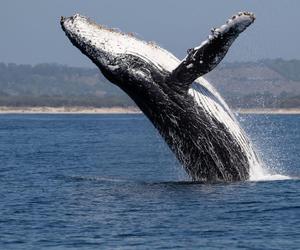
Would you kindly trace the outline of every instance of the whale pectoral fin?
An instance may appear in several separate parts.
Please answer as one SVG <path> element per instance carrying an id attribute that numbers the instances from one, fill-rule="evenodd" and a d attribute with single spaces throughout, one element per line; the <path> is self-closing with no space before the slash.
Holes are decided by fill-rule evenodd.
<path id="1" fill-rule="evenodd" d="M 216 29 L 212 29 L 212 34 L 199 46 L 188 50 L 188 54 L 185 59 L 181 62 L 177 68 L 172 71 L 171 75 L 171 79 L 177 83 L 184 86 L 188 86 L 195 80 L 199 77 L 209 72 L 217 66 L 224 57 L 228 51 L 231 45 L 241 32 L 242 32 L 255 20 L 255 16 L 251 13 L 247 12 L 240 12 L 228 20 L 225 24 L 220 27 Z"/>

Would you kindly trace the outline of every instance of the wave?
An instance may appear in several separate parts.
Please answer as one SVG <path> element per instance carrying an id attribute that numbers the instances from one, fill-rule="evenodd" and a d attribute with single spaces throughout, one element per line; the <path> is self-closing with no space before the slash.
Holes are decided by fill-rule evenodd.
<path id="1" fill-rule="evenodd" d="M 64 176 L 64 178 L 74 181 L 88 181 L 105 182 L 125 182 L 123 183 L 133 182 L 132 180 L 116 178 L 112 177 L 93 176 Z"/>

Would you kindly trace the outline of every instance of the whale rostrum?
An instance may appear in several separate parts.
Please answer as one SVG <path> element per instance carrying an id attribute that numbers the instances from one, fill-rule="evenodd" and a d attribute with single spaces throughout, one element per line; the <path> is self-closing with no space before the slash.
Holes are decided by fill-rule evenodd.
<path id="1" fill-rule="evenodd" d="M 188 50 L 187 56 L 181 61 L 169 52 L 153 43 L 142 41 L 131 35 L 99 25 L 87 18 L 77 14 L 67 18 L 61 17 L 61 25 L 68 38 L 77 48 L 97 65 L 106 78 L 126 92 L 154 125 L 193 180 L 210 182 L 247 180 L 251 174 L 251 167 L 261 164 L 251 143 L 239 125 L 234 116 L 223 99 L 210 83 L 202 76 L 216 67 L 225 56 L 234 40 L 255 20 L 255 16 L 248 12 L 239 12 L 220 27 L 213 29 L 207 39 L 198 46 Z"/>

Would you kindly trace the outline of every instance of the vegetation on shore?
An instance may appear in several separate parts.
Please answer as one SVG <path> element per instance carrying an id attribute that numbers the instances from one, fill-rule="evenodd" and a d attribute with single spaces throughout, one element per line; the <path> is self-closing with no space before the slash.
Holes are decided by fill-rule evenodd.
<path id="1" fill-rule="evenodd" d="M 129 107 L 135 105 L 119 88 L 108 82 L 101 74 L 98 69 L 81 68 L 71 67 L 55 64 L 21 65 L 0 63 L 0 106 L 17 107 L 31 106 L 32 107 L 71 107 L 75 106 L 88 107 Z M 300 60 L 293 60 L 287 61 L 280 59 L 273 60 L 265 60 L 257 62 L 239 63 L 224 63 L 216 69 L 206 76 L 221 93 L 232 108 L 300 108 Z"/>

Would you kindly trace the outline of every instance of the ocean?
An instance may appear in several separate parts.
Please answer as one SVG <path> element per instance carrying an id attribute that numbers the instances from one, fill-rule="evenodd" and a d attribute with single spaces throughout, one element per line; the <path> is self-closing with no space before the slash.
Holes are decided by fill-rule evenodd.
<path id="1" fill-rule="evenodd" d="M 184 171 L 149 121 L 142 114 L 126 115 L 46 114 L 0 114 L 0 249 L 300 249 L 300 167 L 300 115 L 239 115 L 238 118 L 256 147 L 264 162 L 267 174 L 265 179 L 244 182 L 208 184 L 190 182 Z"/>

